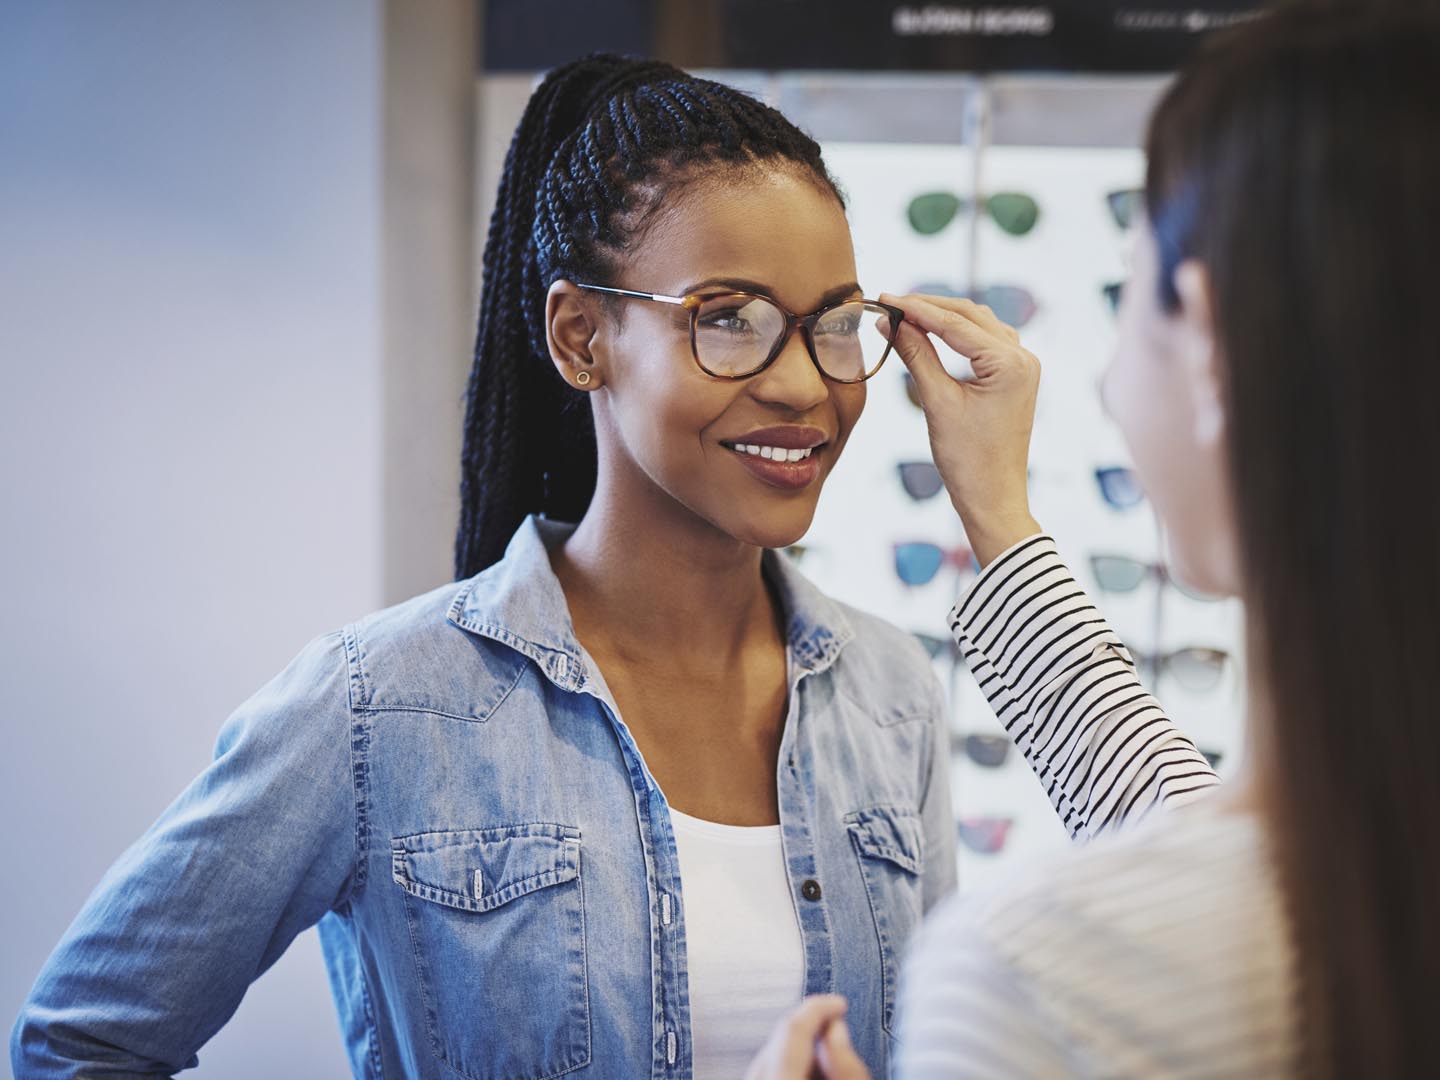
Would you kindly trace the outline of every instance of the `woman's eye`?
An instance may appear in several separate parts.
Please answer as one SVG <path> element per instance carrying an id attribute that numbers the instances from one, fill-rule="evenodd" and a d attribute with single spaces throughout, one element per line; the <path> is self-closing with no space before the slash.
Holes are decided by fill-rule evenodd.
<path id="1" fill-rule="evenodd" d="M 829 320 L 820 325 L 819 330 L 821 334 L 836 334 L 852 336 L 859 332 L 860 326 L 860 318 L 857 314 L 853 316 L 847 315 Z"/>
<path id="2" fill-rule="evenodd" d="M 744 333 L 749 333 L 752 329 L 750 322 L 737 310 L 706 314 L 701 323 L 705 327 L 737 334 Z"/>

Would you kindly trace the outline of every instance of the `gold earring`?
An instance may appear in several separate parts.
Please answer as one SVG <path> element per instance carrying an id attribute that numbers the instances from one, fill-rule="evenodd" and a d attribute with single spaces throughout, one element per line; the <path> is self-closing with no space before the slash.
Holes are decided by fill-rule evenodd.
<path id="1" fill-rule="evenodd" d="M 585 370 L 577 374 L 576 379 L 577 384 L 581 386 L 588 386 L 591 381 L 591 374 Z"/>

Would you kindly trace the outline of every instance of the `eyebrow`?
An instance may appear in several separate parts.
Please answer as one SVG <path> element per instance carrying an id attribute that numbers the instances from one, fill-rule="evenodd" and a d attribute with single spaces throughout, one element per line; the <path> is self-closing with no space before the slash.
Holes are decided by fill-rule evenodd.
<path id="1" fill-rule="evenodd" d="M 743 292 L 755 293 L 774 300 L 773 289 L 766 284 L 746 279 L 723 277 L 714 277 L 689 285 L 683 290 L 682 295 L 692 294 L 713 286 L 721 286 Z M 857 282 L 850 282 L 830 289 L 822 297 L 818 307 L 822 308 L 834 302 L 852 297 L 863 292 Z"/>

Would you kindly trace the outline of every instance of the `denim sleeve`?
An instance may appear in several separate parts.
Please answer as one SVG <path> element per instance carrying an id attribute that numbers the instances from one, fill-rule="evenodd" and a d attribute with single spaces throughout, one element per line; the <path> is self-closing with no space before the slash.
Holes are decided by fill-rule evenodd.
<path id="1" fill-rule="evenodd" d="M 922 825 L 925 837 L 926 853 L 923 865 L 922 898 L 924 910 L 928 911 L 940 900 L 957 888 L 957 837 L 951 790 L 949 724 L 945 695 L 938 680 L 931 675 L 931 696 L 934 703 L 930 717 L 931 735 L 927 777 L 921 807 Z"/>
<path id="2" fill-rule="evenodd" d="M 197 1064 L 197 1051 L 233 1015 L 249 985 L 277 960 L 297 934 L 343 903 L 356 885 L 358 817 L 351 763 L 351 731 L 346 662 L 340 633 L 312 641 L 286 669 L 235 712 L 220 731 L 213 761 L 106 873 L 43 967 L 11 1035 L 11 1061 L 17 1080 L 107 1076 L 166 1076 Z"/>

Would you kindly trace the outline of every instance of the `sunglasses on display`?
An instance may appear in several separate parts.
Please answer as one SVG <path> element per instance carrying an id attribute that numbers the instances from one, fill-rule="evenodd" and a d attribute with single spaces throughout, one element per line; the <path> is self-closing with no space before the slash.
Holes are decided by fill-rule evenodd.
<path id="1" fill-rule="evenodd" d="M 937 467 L 930 461 L 899 462 L 896 467 L 902 486 L 909 497 L 918 502 L 929 500 L 943 490 L 943 481 Z"/>
<path id="2" fill-rule="evenodd" d="M 935 578 L 943 567 L 951 566 L 959 573 L 969 572 L 979 574 L 980 568 L 972 551 L 964 547 L 947 549 L 930 542 L 913 541 L 909 542 L 898 542 L 893 545 L 894 563 L 896 574 L 905 585 L 915 587 L 927 585 Z"/>
<path id="3" fill-rule="evenodd" d="M 1115 225 L 1123 231 L 1128 231 L 1142 208 L 1144 201 L 1144 192 L 1139 188 L 1112 191 L 1106 195 L 1106 202 Z"/>
<path id="4" fill-rule="evenodd" d="M 994 855 L 1002 851 L 1007 842 L 1014 824 L 1014 818 L 985 816 L 962 818 L 957 821 L 959 838 L 970 851 L 983 855 Z"/>
<path id="5" fill-rule="evenodd" d="M 906 216 L 911 228 L 919 235 L 930 236 L 941 232 L 962 212 L 975 205 L 973 201 L 948 192 L 931 192 L 915 196 L 907 206 Z M 1033 197 L 1019 192 L 1002 192 L 981 198 L 978 203 L 979 208 L 990 217 L 1000 229 L 1012 236 L 1024 236 L 1034 228 L 1040 213 L 1039 205 Z"/>
<path id="6" fill-rule="evenodd" d="M 1198 751 L 1206 758 L 1212 769 L 1218 769 L 1224 757 L 1223 752 L 1219 750 L 1200 747 Z"/>
<path id="7" fill-rule="evenodd" d="M 1219 686 L 1229 659 L 1229 653 L 1218 649 L 1202 647 L 1188 647 L 1160 654 L 1136 654 L 1135 659 L 1139 668 L 1150 675 L 1156 683 L 1168 675 L 1183 689 L 1197 693 L 1211 692 Z"/>
<path id="8" fill-rule="evenodd" d="M 1024 328 L 1033 318 L 1038 310 L 1038 302 L 1032 293 L 1022 286 L 1008 285 L 993 285 L 971 290 L 961 290 L 947 284 L 935 282 L 927 282 L 913 286 L 911 293 L 953 298 L 966 298 L 990 308 L 1001 321 L 1017 329 Z"/>
<path id="9" fill-rule="evenodd" d="M 1130 510 L 1144 501 L 1144 495 L 1137 476 L 1131 468 L 1117 466 L 1095 468 L 1094 475 L 1102 498 L 1113 509 L 1119 511 Z"/>
<path id="10" fill-rule="evenodd" d="M 1191 599 L 1203 602 L 1215 602 L 1224 598 L 1193 591 L 1172 575 L 1163 564 L 1115 554 L 1091 554 L 1090 561 L 1092 572 L 1101 591 L 1119 594 L 1134 592 L 1147 580 L 1152 579 L 1162 586 L 1171 586 Z"/>
<path id="11" fill-rule="evenodd" d="M 951 742 L 952 756 L 962 753 L 978 766 L 989 769 L 998 769 L 1005 764 L 1013 744 L 1008 736 L 985 733 L 974 733 L 963 735 L 952 733 Z"/>
<path id="12" fill-rule="evenodd" d="M 889 357 L 905 313 L 898 307 L 858 298 L 838 301 L 805 316 L 790 312 L 767 296 L 740 291 L 716 291 L 673 296 L 579 283 L 581 289 L 678 306 L 688 312 L 692 358 L 703 372 L 717 379 L 738 380 L 758 375 L 776 360 L 798 328 L 814 365 L 826 377 L 838 383 L 860 383 L 872 377 Z"/>
<path id="13" fill-rule="evenodd" d="M 1122 299 L 1124 286 L 1124 282 L 1112 282 L 1103 285 L 1101 291 L 1112 313 L 1117 315 Z"/>
<path id="14" fill-rule="evenodd" d="M 947 656 L 952 663 L 963 666 L 965 662 L 959 643 L 951 636 L 934 635 L 917 631 L 912 634 L 922 645 L 931 659 L 937 661 Z"/>

